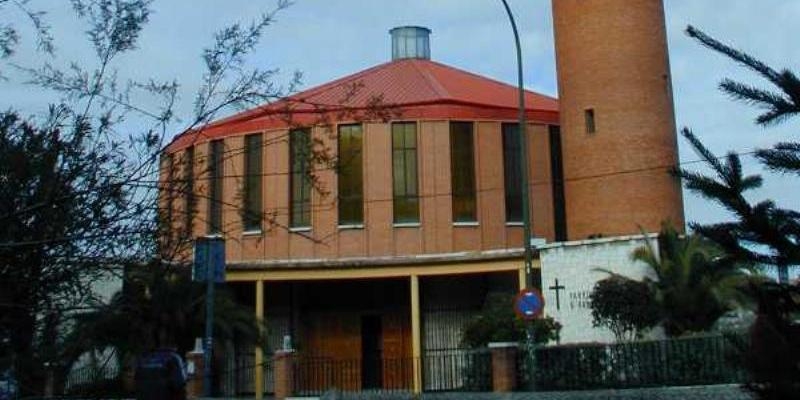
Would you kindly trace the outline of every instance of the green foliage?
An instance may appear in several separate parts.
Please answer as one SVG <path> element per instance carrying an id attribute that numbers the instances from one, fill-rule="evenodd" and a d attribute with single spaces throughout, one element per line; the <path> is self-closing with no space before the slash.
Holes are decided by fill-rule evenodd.
<path id="1" fill-rule="evenodd" d="M 631 259 L 647 264 L 653 273 L 654 279 L 648 278 L 644 280 L 654 295 L 665 331 L 670 336 L 678 336 L 693 332 L 703 332 L 709 330 L 720 317 L 734 307 L 737 301 L 741 301 L 738 290 L 749 282 L 753 278 L 748 268 L 725 254 L 716 246 L 699 236 L 695 235 L 683 237 L 670 225 L 665 224 L 658 238 L 658 249 L 651 243 L 634 251 Z"/>
<path id="2" fill-rule="evenodd" d="M 757 319 L 751 330 L 752 339 L 749 346 L 743 346 L 742 357 L 751 375 L 751 382 L 746 386 L 762 399 L 796 398 L 800 390 L 800 316 L 800 283 L 788 283 L 788 269 L 800 265 L 800 211 L 780 207 L 770 200 L 752 203 L 748 198 L 753 190 L 760 188 L 763 180 L 759 175 L 744 176 L 739 156 L 731 151 L 723 161 L 715 157 L 692 132 L 687 129 L 683 133 L 695 150 L 712 169 L 714 177 L 682 169 L 675 173 L 682 178 L 689 189 L 724 207 L 734 215 L 734 221 L 710 225 L 691 224 L 694 230 L 720 246 L 728 257 L 756 264 L 777 267 L 780 283 L 753 283 L 743 292 L 757 303 Z M 777 71 L 754 57 L 717 41 L 694 27 L 689 27 L 686 33 L 702 44 L 726 56 L 765 79 L 773 88 L 767 89 L 726 79 L 720 85 L 721 90 L 733 98 L 766 110 L 756 121 L 759 125 L 766 126 L 778 124 L 800 114 L 800 79 L 797 74 L 787 69 Z M 800 141 L 789 141 L 756 151 L 756 156 L 762 164 L 773 171 L 800 176 Z"/>
<path id="3" fill-rule="evenodd" d="M 757 300 L 757 318 L 750 330 L 749 340 L 737 341 L 737 351 L 735 359 L 739 365 L 745 366 L 751 376 L 745 387 L 763 399 L 778 399 L 795 398 L 800 391 L 800 324 L 796 323 L 800 320 L 800 285 L 788 285 L 773 283 L 751 284 L 746 290 L 748 295 Z"/>
<path id="4" fill-rule="evenodd" d="M 119 146 L 113 143 L 97 143 L 83 124 L 69 125 L 72 120 L 70 111 L 54 107 L 48 120 L 40 124 L 25 120 L 14 112 L 0 113 L 0 243 L 0 358 L 14 358 L 21 387 L 35 387 L 42 373 L 32 371 L 45 363 L 56 363 L 60 354 L 60 326 L 68 315 L 79 309 L 97 303 L 90 283 L 108 276 L 117 267 L 106 260 L 119 255 L 119 250 L 133 247 L 127 233 L 137 228 L 127 217 L 134 209 L 130 193 L 121 188 L 120 176 L 125 175 L 125 164 Z"/>
<path id="5" fill-rule="evenodd" d="M 741 367 L 730 363 L 728 355 L 735 350 L 732 340 L 742 340 L 741 337 L 702 336 L 695 337 L 650 341 L 639 341 L 610 344 L 585 344 L 545 347 L 537 349 L 535 374 L 536 386 L 539 390 L 563 390 L 618 389 L 650 387 L 712 385 L 738 383 L 744 381 L 745 375 Z"/>
<path id="6" fill-rule="evenodd" d="M 640 339 L 646 331 L 658 324 L 660 320 L 660 311 L 649 286 L 645 283 L 623 278 L 615 275 L 596 283 L 590 297 L 593 321 L 595 327 L 605 327 L 611 330 L 617 341 Z"/>
<path id="7" fill-rule="evenodd" d="M 109 343 L 127 354 L 168 342 L 187 348 L 182 342 L 195 336 L 196 321 L 203 316 L 196 289 L 170 280 L 168 287 L 146 284 L 147 290 L 130 289 L 114 298 L 113 307 L 101 306 L 93 284 L 122 276 L 122 265 L 143 265 L 155 256 L 178 263 L 190 253 L 190 235 L 168 236 L 163 229 L 173 226 L 158 220 L 168 212 L 158 190 L 174 198 L 181 190 L 157 184 L 160 167 L 158 161 L 172 133 L 201 128 L 229 109 L 284 97 L 284 90 L 273 83 L 274 71 L 247 67 L 246 63 L 266 28 L 289 2 L 277 0 L 275 10 L 256 16 L 250 29 L 226 28 L 203 54 L 207 64 L 196 98 L 194 116 L 176 116 L 179 84 L 172 80 L 121 76 L 118 64 L 138 57 L 125 57 L 135 51 L 152 11 L 152 0 L 70 0 L 76 21 L 95 54 L 95 59 L 60 59 L 55 63 L 53 41 L 45 13 L 27 8 L 28 1 L 0 1 L 0 67 L 11 63 L 18 45 L 27 43 L 20 25 L 29 23 L 46 60 L 40 65 L 14 64 L 24 83 L 59 97 L 47 118 L 24 120 L 12 111 L 0 115 L 0 315 L 0 360 L 14 360 L 14 369 L 24 396 L 42 392 L 44 362 L 63 367 L 80 349 Z M 243 318 L 227 321 L 252 327 L 255 322 L 228 298 L 229 305 L 217 304 L 222 313 Z M 81 330 L 84 335 L 65 337 L 71 325 L 96 325 L 99 331 Z M 217 326 L 218 338 L 239 330 L 228 324 Z M 185 298 L 150 297 L 162 291 Z M 169 268 L 161 278 L 172 279 Z M 179 327 L 164 328 L 168 320 Z M 0 83 L 7 81 L 0 71 Z"/>
<path id="8" fill-rule="evenodd" d="M 787 268 L 800 265 L 800 211 L 778 207 L 771 199 L 752 204 L 747 197 L 748 193 L 761 187 L 763 180 L 759 175 L 744 175 L 738 154 L 730 153 L 722 161 L 709 151 L 690 130 L 686 129 L 682 132 L 694 149 L 713 170 L 714 177 L 683 169 L 675 172 L 683 179 L 688 189 L 724 207 L 735 216 L 735 221 L 708 225 L 690 224 L 695 231 L 721 246 L 727 254 L 749 262 L 776 266 L 779 270 L 782 282 L 788 281 Z M 725 45 L 693 27 L 689 27 L 687 33 L 704 45 L 727 56 L 767 80 L 776 90 L 763 89 L 727 79 L 720 84 L 721 90 L 733 98 L 766 110 L 755 122 L 762 125 L 774 125 L 800 114 L 800 80 L 794 72 L 788 70 L 776 71 L 754 57 Z M 762 164 L 775 171 L 790 174 L 800 175 L 800 143 L 794 141 L 777 144 L 770 149 L 760 149 L 755 153 Z"/>
<path id="9" fill-rule="evenodd" d="M 720 84 L 720 89 L 734 99 L 745 102 L 766 110 L 766 112 L 758 117 L 756 123 L 763 125 L 769 125 L 779 123 L 800 113 L 800 78 L 793 72 L 787 69 L 777 71 L 749 54 L 739 51 L 716 40 L 693 26 L 688 26 L 687 34 L 702 44 L 728 57 L 747 68 L 757 73 L 777 88 L 778 92 L 771 91 L 728 79 L 723 80 Z"/>
<path id="10" fill-rule="evenodd" d="M 194 338 L 203 336 L 205 317 L 205 284 L 191 281 L 189 271 L 154 262 L 148 265 L 130 267 L 125 288 L 114 295 L 110 303 L 93 312 L 80 315 L 72 338 L 69 342 L 75 355 L 94 349 L 102 349 L 108 346 L 115 348 L 122 360 L 130 359 L 152 349 L 167 347 L 176 347 L 181 355 L 193 348 Z M 234 339 L 243 344 L 264 344 L 266 331 L 263 321 L 256 320 L 254 311 L 237 303 L 232 293 L 220 287 L 215 293 L 215 312 L 214 325 L 215 339 L 221 343 Z"/>
<path id="11" fill-rule="evenodd" d="M 480 313 L 467 323 L 462 334 L 462 345 L 471 348 L 485 347 L 488 343 L 497 342 L 516 342 L 523 343 L 526 339 L 526 322 L 519 319 L 513 311 L 514 296 L 506 293 L 489 293 Z M 544 344 L 557 339 L 562 326 L 551 317 L 536 319 L 532 324 L 536 343 Z"/>

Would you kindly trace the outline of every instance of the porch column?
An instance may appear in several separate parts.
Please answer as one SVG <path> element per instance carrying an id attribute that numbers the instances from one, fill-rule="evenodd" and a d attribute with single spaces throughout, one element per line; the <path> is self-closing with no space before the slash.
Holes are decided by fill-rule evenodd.
<path id="1" fill-rule="evenodd" d="M 262 348 L 257 346 L 255 349 L 254 358 L 254 366 L 255 370 L 254 379 L 254 385 L 255 399 L 259 400 L 263 399 L 264 386 L 263 365 L 263 353 Z M 263 320 L 264 316 L 264 280 L 257 280 L 255 283 L 255 315 L 258 320 Z"/>
<path id="2" fill-rule="evenodd" d="M 421 339 L 420 307 L 419 290 L 419 279 L 417 275 L 410 276 L 411 317 L 412 353 L 413 393 L 421 393 L 422 389 L 422 380 Z"/>

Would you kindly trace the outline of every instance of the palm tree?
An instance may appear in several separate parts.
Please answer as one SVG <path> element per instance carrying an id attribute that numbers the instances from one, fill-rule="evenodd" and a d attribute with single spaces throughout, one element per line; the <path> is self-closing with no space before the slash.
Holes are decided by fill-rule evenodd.
<path id="1" fill-rule="evenodd" d="M 653 273 L 653 277 L 645 277 L 645 282 L 650 286 L 660 310 L 665 331 L 670 336 L 680 336 L 687 333 L 707 331 L 724 314 L 732 309 L 737 301 L 741 300 L 738 289 L 754 277 L 748 268 L 726 256 L 715 246 L 697 235 L 682 237 L 672 226 L 664 224 L 658 240 L 658 249 L 652 242 L 632 252 L 632 259 L 647 264 Z"/>
<path id="2" fill-rule="evenodd" d="M 205 320 L 205 285 L 192 282 L 188 268 L 165 265 L 159 262 L 153 262 L 148 265 L 129 268 L 124 288 L 113 296 L 110 302 L 93 312 L 79 316 L 71 339 L 65 342 L 71 345 L 66 350 L 65 359 L 73 359 L 84 352 L 113 348 L 124 375 L 132 373 L 137 358 L 144 353 L 159 348 L 175 348 L 179 354 L 184 354 L 193 348 L 194 338 L 203 336 Z M 263 321 L 256 319 L 254 311 L 238 303 L 231 291 L 223 288 L 217 290 L 214 299 L 215 307 L 214 330 L 215 348 L 221 349 L 225 343 L 234 343 L 245 346 L 256 345 L 263 346 L 266 342 L 266 329 Z"/>

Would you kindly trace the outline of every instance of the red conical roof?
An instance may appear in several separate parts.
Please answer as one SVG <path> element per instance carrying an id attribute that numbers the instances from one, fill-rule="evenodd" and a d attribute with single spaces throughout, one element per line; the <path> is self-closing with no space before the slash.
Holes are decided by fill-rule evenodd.
<path id="1" fill-rule="evenodd" d="M 358 118 L 353 115 L 369 115 L 371 109 L 390 110 L 394 119 L 495 120 L 516 120 L 518 111 L 518 94 L 517 87 L 429 60 L 419 59 L 403 59 L 382 64 L 299 93 L 282 100 L 236 114 L 214 122 L 201 130 L 190 131 L 178 136 L 169 147 L 174 150 L 199 142 L 215 138 L 295 125 L 319 124 L 321 115 L 326 114 L 329 122 L 351 122 Z M 529 121 L 551 124 L 558 124 L 558 100 L 526 90 L 526 108 Z"/>

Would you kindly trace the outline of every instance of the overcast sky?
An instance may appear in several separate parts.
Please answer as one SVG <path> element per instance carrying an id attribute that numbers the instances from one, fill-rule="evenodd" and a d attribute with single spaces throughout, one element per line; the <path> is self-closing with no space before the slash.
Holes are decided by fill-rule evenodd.
<path id="1" fill-rule="evenodd" d="M 297 0 L 294 5 L 280 14 L 277 23 L 269 29 L 251 62 L 262 67 L 282 69 L 284 80 L 296 69 L 304 74 L 304 89 L 387 61 L 390 55 L 389 28 L 401 25 L 422 25 L 432 29 L 432 58 L 437 61 L 510 83 L 515 83 L 516 71 L 512 34 L 500 0 Z M 761 83 L 756 76 L 741 69 L 726 59 L 699 46 L 682 33 L 687 24 L 692 24 L 720 39 L 755 55 L 774 67 L 799 69 L 800 51 L 794 39 L 800 36 L 800 0 L 665 0 L 678 125 L 691 127 L 710 148 L 720 154 L 729 150 L 745 152 L 782 140 L 797 139 L 798 119 L 777 128 L 763 129 L 753 125 L 756 109 L 726 99 L 715 87 L 721 78 L 730 77 Z M 275 4 L 269 0 L 156 0 L 151 21 L 141 39 L 139 52 L 125 57 L 118 66 L 122 78 L 177 79 L 182 86 L 179 110 L 188 115 L 202 72 L 200 56 L 203 47 L 210 44 L 214 31 L 236 21 L 247 21 Z M 557 92 L 550 0 L 510 0 L 523 36 L 526 85 L 529 89 L 556 96 Z M 30 5 L 46 10 L 56 38 L 57 63 L 91 60 L 92 54 L 83 34 L 85 28 L 75 17 L 66 1 L 32 0 Z M 25 86 L 12 72 L 8 81 L 0 83 L 0 109 L 17 108 L 29 115 L 46 110 L 49 95 Z M 767 174 L 767 185 L 754 198 L 773 198 L 783 205 L 798 208 L 800 193 L 799 181 Z M 727 219 L 723 210 L 685 192 L 687 220 L 705 222 Z M 13 62 L 35 66 L 44 59 L 33 51 L 33 43 L 24 40 Z M 24 19 L 7 8 L 0 20 L 17 22 L 25 33 Z M 681 139 L 681 160 L 688 161 L 698 159 Z M 744 158 L 747 172 L 762 173 L 752 158 Z"/>

